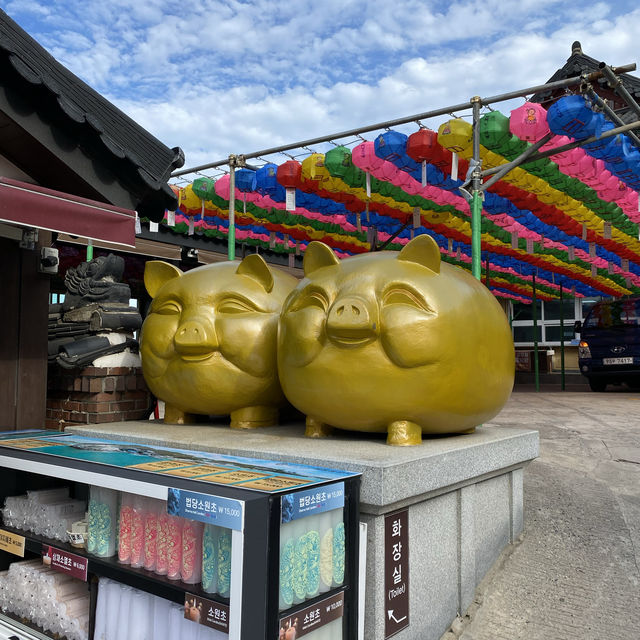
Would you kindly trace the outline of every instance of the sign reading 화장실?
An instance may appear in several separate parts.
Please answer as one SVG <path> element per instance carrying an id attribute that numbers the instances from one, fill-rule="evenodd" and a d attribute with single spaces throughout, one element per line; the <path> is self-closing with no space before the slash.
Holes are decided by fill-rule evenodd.
<path id="1" fill-rule="evenodd" d="M 409 626 L 409 551 L 408 528 L 408 509 L 385 516 L 385 639 L 390 637 Z"/>

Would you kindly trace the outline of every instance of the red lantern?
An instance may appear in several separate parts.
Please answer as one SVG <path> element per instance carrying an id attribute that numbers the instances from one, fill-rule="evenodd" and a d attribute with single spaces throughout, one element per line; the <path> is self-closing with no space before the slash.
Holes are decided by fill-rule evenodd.
<path id="1" fill-rule="evenodd" d="M 302 179 L 302 167 L 300 163 L 294 160 L 289 160 L 278 166 L 277 171 L 277 180 L 283 187 L 295 189 L 301 185 Z"/>
<path id="2" fill-rule="evenodd" d="M 440 156 L 439 152 L 441 148 L 437 141 L 437 133 L 427 129 L 420 129 L 408 137 L 406 145 L 406 152 L 409 157 L 418 162 L 421 162 L 422 168 L 422 178 L 421 183 L 424 188 L 427 183 L 427 177 L 426 164 L 427 160 L 433 162 L 435 156 Z"/>
<path id="3" fill-rule="evenodd" d="M 418 162 L 430 160 L 433 156 L 439 152 L 439 146 L 437 142 L 437 132 L 426 129 L 419 129 L 408 137 L 406 145 L 406 152 L 409 157 Z"/>
<path id="4" fill-rule="evenodd" d="M 278 182 L 285 188 L 286 192 L 285 209 L 292 212 L 296 210 L 296 188 L 302 185 L 302 167 L 300 163 L 294 160 L 289 160 L 278 167 L 276 175 Z"/>

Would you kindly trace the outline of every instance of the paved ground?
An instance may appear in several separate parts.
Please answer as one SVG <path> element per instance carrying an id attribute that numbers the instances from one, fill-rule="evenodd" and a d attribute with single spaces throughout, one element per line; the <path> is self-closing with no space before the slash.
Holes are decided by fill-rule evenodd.
<path id="1" fill-rule="evenodd" d="M 525 533 L 521 541 L 504 554 L 500 563 L 481 584 L 468 616 L 444 637 L 465 640 L 607 640 L 640 638 L 640 406 L 640 395 L 619 387 L 604 393 L 582 392 L 514 392 L 509 403 L 492 424 L 528 426 L 540 430 L 541 456 L 525 470 Z"/>

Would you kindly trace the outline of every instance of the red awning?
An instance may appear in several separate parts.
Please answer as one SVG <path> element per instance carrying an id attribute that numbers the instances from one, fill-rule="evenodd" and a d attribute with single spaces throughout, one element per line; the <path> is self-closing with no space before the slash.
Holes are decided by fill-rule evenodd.
<path id="1" fill-rule="evenodd" d="M 0 221 L 73 235 L 95 240 L 101 240 L 135 247 L 135 211 L 113 206 L 0 176 Z"/>

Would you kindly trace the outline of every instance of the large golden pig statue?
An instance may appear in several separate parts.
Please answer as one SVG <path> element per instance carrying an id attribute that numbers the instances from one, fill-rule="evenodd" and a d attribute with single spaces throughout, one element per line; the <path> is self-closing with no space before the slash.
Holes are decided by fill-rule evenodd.
<path id="1" fill-rule="evenodd" d="M 420 234 L 399 252 L 386 251 L 355 256 L 340 261 L 329 247 L 316 241 L 308 246 L 304 259 L 304 278 L 283 306 L 278 339 L 278 368 L 282 387 L 288 400 L 307 416 L 307 436 L 326 435 L 330 427 L 369 432 L 386 432 L 389 445 L 408 445 L 421 443 L 422 433 L 434 434 L 470 432 L 497 414 L 509 397 L 514 380 L 514 348 L 508 321 L 498 302 L 482 284 L 461 269 L 441 262 L 439 248 L 430 236 Z"/>
<path id="2" fill-rule="evenodd" d="M 270 268 L 258 254 L 250 254 L 241 263 L 225 262 L 203 266 L 184 273 L 169 263 L 158 261 L 147 262 L 144 277 L 145 285 L 153 301 L 142 328 L 140 351 L 144 378 L 153 394 L 165 402 L 165 422 L 181 424 L 193 421 L 193 414 L 212 415 L 230 415 L 232 428 L 250 428 L 275 424 L 278 419 L 278 408 L 284 401 L 277 375 L 276 354 L 278 319 L 284 300 L 297 284 L 297 279 L 282 271 Z"/>

